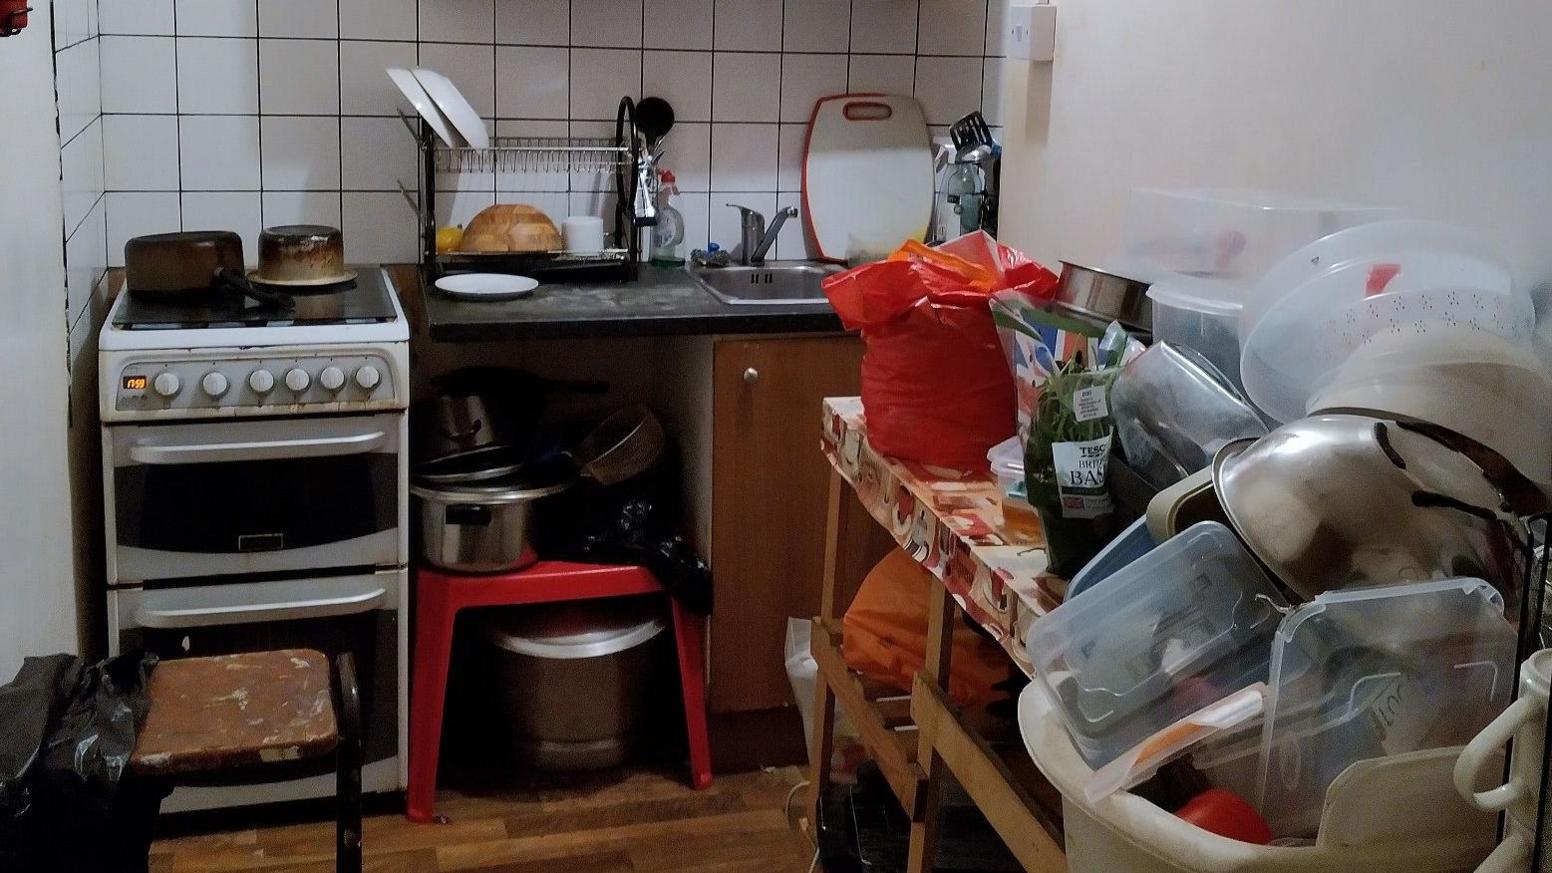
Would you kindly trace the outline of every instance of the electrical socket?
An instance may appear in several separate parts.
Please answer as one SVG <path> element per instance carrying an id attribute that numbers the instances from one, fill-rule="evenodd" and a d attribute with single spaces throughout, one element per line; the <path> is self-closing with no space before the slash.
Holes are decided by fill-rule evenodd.
<path id="1" fill-rule="evenodd" d="M 1054 58 L 1057 6 L 1047 3 L 1020 3 L 1016 1 L 1010 8 L 1005 42 L 1008 57 L 1038 62 L 1051 62 Z"/>

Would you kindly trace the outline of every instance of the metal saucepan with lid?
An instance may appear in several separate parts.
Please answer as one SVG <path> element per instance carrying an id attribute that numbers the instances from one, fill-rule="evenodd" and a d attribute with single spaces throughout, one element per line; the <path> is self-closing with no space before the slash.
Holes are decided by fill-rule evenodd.
<path id="1" fill-rule="evenodd" d="M 522 476 L 455 484 L 437 485 L 416 481 L 410 492 L 418 498 L 422 556 L 428 563 L 445 570 L 464 573 L 496 573 L 520 569 L 538 560 L 532 544 L 534 512 L 539 502 L 569 490 L 574 479 L 552 475 L 540 477 Z"/>
<path id="2" fill-rule="evenodd" d="M 1468 457 L 1414 426 L 1387 419 L 1345 414 L 1315 416 L 1291 422 L 1258 439 L 1244 439 L 1225 445 L 1214 459 L 1212 478 L 1215 491 L 1234 527 L 1253 553 L 1294 592 L 1309 599 L 1325 591 L 1461 577 L 1480 578 L 1502 591 L 1508 615 L 1518 614 L 1528 533 L 1523 522 L 1508 508 L 1503 495 Z"/>
<path id="3" fill-rule="evenodd" d="M 294 304 L 286 295 L 254 288 L 243 273 L 244 256 L 241 236 L 231 231 L 191 231 L 147 235 L 132 238 L 125 243 L 125 287 L 134 295 L 152 299 L 191 304 L 204 304 L 242 294 L 262 304 L 279 308 L 289 308 Z"/>

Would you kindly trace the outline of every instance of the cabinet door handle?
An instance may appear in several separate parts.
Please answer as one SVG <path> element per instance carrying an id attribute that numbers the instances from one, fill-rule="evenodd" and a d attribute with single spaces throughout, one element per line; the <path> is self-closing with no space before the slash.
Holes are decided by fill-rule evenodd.
<path id="1" fill-rule="evenodd" d="M 755 367 L 750 367 L 745 369 L 742 375 L 743 380 L 746 384 L 753 385 L 759 381 L 760 377 L 759 371 Z"/>

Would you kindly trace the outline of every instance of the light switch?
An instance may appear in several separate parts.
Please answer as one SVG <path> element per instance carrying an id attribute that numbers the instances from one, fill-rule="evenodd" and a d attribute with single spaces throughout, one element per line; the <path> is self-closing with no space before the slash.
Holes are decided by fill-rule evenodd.
<path id="1" fill-rule="evenodd" d="M 1006 50 L 1009 57 L 1037 62 L 1050 62 L 1054 58 L 1057 6 L 1047 3 L 1020 3 L 1016 0 L 1009 10 L 1006 39 Z"/>

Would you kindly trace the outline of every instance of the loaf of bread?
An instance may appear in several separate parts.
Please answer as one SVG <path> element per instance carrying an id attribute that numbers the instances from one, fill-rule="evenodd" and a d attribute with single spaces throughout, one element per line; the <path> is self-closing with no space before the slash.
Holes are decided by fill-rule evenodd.
<path id="1" fill-rule="evenodd" d="M 485 208 L 471 220 L 465 229 L 460 248 L 466 252 L 547 252 L 562 249 L 561 236 L 555 225 L 545 213 L 531 206 L 516 204 L 502 204 Z"/>

